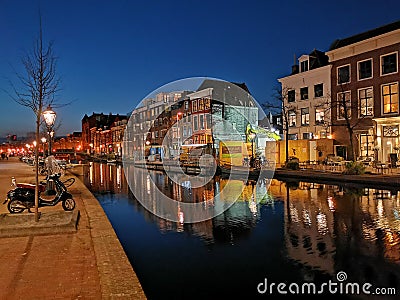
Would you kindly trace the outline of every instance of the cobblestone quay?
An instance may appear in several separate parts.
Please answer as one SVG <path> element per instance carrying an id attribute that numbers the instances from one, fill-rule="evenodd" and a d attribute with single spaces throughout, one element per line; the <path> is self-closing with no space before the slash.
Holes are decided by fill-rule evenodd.
<path id="1" fill-rule="evenodd" d="M 99 203 L 81 182 L 77 178 L 75 182 L 69 189 L 77 204 L 75 209 L 80 211 L 80 216 L 76 232 L 71 233 L 43 234 L 39 235 L 27 232 L 26 236 L 14 237 L 0 237 L 0 299 L 147 299 L 140 283 L 108 219 Z M 8 160 L 0 160 L 0 197 L 2 203 L 10 186 L 12 175 L 19 182 L 34 183 L 34 175 L 33 168 L 13 157 Z M 54 207 L 39 208 L 42 215 L 41 221 L 45 219 L 46 213 L 53 213 L 62 210 L 61 203 Z M 6 205 L 0 204 L 0 214 L 8 213 Z M 62 178 L 66 179 L 72 176 L 68 174 Z"/>

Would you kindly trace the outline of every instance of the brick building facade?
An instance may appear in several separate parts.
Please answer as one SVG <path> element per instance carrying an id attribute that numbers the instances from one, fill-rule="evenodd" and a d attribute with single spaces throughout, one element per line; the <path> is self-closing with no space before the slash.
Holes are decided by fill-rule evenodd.
<path id="1" fill-rule="evenodd" d="M 332 92 L 332 122 L 333 136 L 337 143 L 336 150 L 341 156 L 353 158 L 351 153 L 345 153 L 351 151 L 349 129 L 353 132 L 353 142 L 355 158 L 369 158 L 385 162 L 390 161 L 390 154 L 396 153 L 399 145 L 399 127 L 400 123 L 399 106 L 399 79 L 400 21 L 341 40 L 335 41 L 326 54 L 329 56 L 329 61 L 332 66 L 331 78 Z"/>

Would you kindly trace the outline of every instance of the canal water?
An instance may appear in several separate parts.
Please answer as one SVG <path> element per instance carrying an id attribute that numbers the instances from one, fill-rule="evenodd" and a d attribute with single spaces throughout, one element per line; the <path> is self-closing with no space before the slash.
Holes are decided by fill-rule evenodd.
<path id="1" fill-rule="evenodd" d="M 337 283 L 357 283 L 360 287 L 366 283 L 373 284 L 369 291 L 374 291 L 375 287 L 397 288 L 397 298 L 400 293 L 400 193 L 396 190 L 385 190 L 369 187 L 272 180 L 269 185 L 261 182 L 236 182 L 244 189 L 240 198 L 226 211 L 210 220 L 192 224 L 167 221 L 150 213 L 137 201 L 129 190 L 122 166 L 92 163 L 83 176 L 85 183 L 94 194 L 104 209 L 149 299 L 234 299 L 277 298 L 280 294 L 275 286 L 285 282 L 287 294 L 296 293 L 294 283 L 301 287 L 303 283 L 316 283 L 317 290 L 331 280 Z M 216 177 L 212 183 L 203 188 L 193 189 L 176 185 L 160 172 L 150 171 L 149 175 L 161 190 L 175 198 L 177 194 L 208 200 L 224 183 L 224 179 Z M 325 285 L 324 298 L 349 298 L 344 291 L 331 294 Z M 268 291 L 261 295 L 256 287 L 262 292 L 267 285 Z M 366 298 L 362 294 L 355 299 Z M 293 290 L 287 290 L 291 283 Z M 272 296 L 268 293 L 272 287 Z"/>

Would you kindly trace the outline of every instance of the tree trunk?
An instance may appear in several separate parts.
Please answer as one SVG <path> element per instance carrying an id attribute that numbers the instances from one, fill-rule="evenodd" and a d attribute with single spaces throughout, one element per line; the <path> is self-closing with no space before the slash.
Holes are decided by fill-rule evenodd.
<path id="1" fill-rule="evenodd" d="M 355 151 L 353 137 L 354 135 L 353 130 L 350 126 L 350 128 L 348 128 L 349 134 L 350 145 L 349 154 L 349 160 L 354 161 L 355 161 L 355 156 L 356 158 Z"/>
<path id="2" fill-rule="evenodd" d="M 288 149 L 289 143 L 289 138 L 288 140 L 289 135 L 288 130 L 289 130 L 288 125 L 286 125 L 286 129 L 285 144 L 285 162 L 287 163 L 289 159 L 289 153 Z"/>
<path id="3" fill-rule="evenodd" d="M 40 113 L 41 109 L 40 109 L 36 116 L 36 131 L 35 138 L 36 142 L 35 151 L 35 198 L 35 211 L 34 209 L 35 217 L 35 222 L 39 222 L 39 211 L 38 209 L 39 203 L 39 158 L 38 147 L 40 123 L 40 117 L 41 117 Z"/>

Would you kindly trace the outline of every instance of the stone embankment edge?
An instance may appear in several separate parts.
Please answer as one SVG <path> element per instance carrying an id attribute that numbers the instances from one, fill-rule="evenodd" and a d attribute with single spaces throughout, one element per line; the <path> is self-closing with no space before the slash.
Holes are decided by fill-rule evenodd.
<path id="1" fill-rule="evenodd" d="M 338 173 L 325 172 L 317 171 L 300 171 L 302 170 L 295 171 L 279 169 L 275 169 L 274 178 L 281 179 L 292 178 L 294 179 L 309 180 L 317 182 L 342 183 L 364 184 L 371 184 L 375 186 L 385 187 L 400 187 L 400 176 L 394 175 L 345 175 Z"/>
<path id="2" fill-rule="evenodd" d="M 70 190 L 73 194 L 80 193 L 84 207 L 81 213 L 86 213 L 89 221 L 90 230 L 92 239 L 101 286 L 102 299 L 147 299 L 138 278 L 129 261 L 117 236 L 103 209 L 96 198 L 76 176 L 71 174 L 73 176 L 77 178 Z"/>

